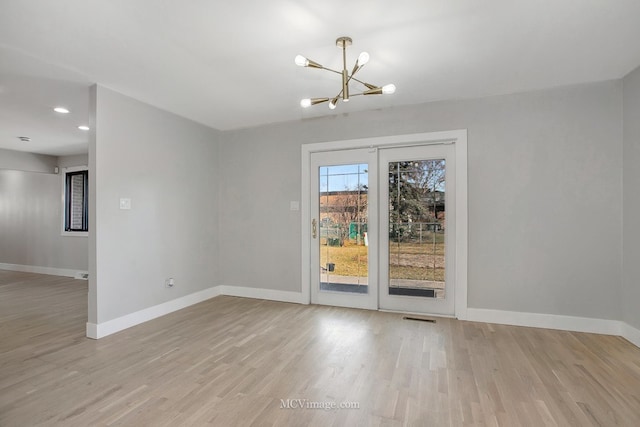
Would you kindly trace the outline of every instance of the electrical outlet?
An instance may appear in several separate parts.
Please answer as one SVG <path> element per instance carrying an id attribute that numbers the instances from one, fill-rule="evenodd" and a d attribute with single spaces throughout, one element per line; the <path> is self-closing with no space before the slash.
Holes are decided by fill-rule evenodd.
<path id="1" fill-rule="evenodd" d="M 175 283 L 174 279 L 172 278 L 167 278 L 165 282 L 165 287 L 170 288 L 174 287 Z"/>

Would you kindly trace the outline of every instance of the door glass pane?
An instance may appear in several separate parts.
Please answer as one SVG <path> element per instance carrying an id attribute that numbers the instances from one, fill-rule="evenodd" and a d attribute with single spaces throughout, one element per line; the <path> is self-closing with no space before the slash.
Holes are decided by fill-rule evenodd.
<path id="1" fill-rule="evenodd" d="M 441 298 L 445 298 L 445 240 L 446 220 L 445 197 L 445 159 L 432 159 L 430 160 L 410 160 L 389 163 L 389 294 Z"/>
<path id="2" fill-rule="evenodd" d="M 319 194 L 320 200 L 319 231 L 320 257 L 320 290 L 325 291 L 359 293 L 368 293 L 368 249 L 367 224 L 368 164 L 351 164 L 350 165 L 324 166 L 319 167 Z"/>

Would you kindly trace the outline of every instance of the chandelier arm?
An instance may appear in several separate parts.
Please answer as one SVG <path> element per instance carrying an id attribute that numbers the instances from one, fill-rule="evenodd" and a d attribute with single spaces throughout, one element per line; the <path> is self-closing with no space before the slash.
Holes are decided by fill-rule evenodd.
<path id="1" fill-rule="evenodd" d="M 329 68 L 323 67 L 320 69 L 326 70 L 332 72 L 336 74 L 342 75 L 342 72 L 331 69 Z"/>
<path id="2" fill-rule="evenodd" d="M 359 83 L 363 84 L 364 86 L 368 86 L 368 84 L 352 76 L 351 75 L 351 79 L 354 80 Z"/>
<path id="3" fill-rule="evenodd" d="M 367 93 L 363 92 L 361 93 L 351 94 L 350 96 L 359 96 L 376 95 L 380 95 L 383 93 Z"/>

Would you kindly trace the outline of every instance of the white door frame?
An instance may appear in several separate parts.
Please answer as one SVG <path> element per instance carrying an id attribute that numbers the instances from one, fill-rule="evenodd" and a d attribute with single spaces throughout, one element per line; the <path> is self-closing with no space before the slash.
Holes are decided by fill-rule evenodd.
<path id="1" fill-rule="evenodd" d="M 301 217 L 302 291 L 302 303 L 310 304 L 311 297 L 311 268 L 310 251 L 311 237 L 310 206 L 311 188 L 306 187 L 310 185 L 311 161 L 311 153 L 318 152 L 371 147 L 374 148 L 437 144 L 445 142 L 454 142 L 455 149 L 456 177 L 456 209 L 455 220 L 456 224 L 455 269 L 455 317 L 462 320 L 467 319 L 467 273 L 468 251 L 467 154 L 467 129 L 448 131 L 378 137 L 307 144 L 303 144 L 301 149 L 302 163 Z"/>

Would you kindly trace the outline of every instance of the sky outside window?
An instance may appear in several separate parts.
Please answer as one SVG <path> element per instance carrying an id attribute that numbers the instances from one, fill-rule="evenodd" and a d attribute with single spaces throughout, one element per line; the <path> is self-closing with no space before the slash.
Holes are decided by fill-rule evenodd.
<path id="1" fill-rule="evenodd" d="M 320 181 L 320 192 L 326 192 L 352 190 L 356 190 L 360 187 L 364 186 L 368 187 L 368 164 L 352 164 L 348 165 L 324 166 L 319 167 Z"/>

